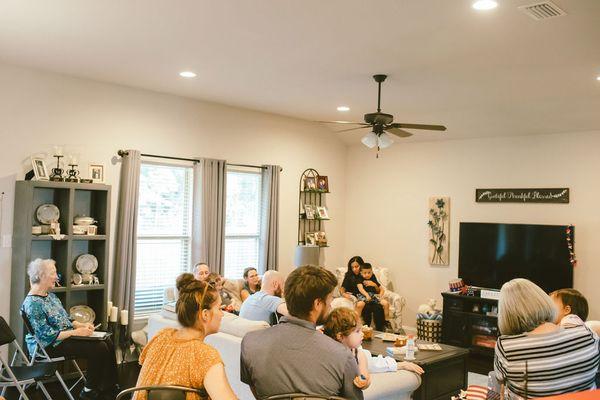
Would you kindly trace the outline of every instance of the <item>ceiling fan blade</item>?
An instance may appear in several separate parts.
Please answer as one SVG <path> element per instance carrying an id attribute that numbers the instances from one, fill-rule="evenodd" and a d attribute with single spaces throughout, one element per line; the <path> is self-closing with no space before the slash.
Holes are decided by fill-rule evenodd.
<path id="1" fill-rule="evenodd" d="M 337 131 L 334 131 L 337 133 L 351 131 L 361 129 L 371 128 L 371 125 L 366 125 L 368 126 L 361 126 L 353 128 L 346 129 Z"/>
<path id="2" fill-rule="evenodd" d="M 343 121 L 314 121 L 319 123 L 336 124 L 346 124 L 363 125 L 370 125 L 363 122 L 359 122 Z"/>
<path id="3" fill-rule="evenodd" d="M 386 128 L 385 131 L 387 132 L 403 138 L 412 136 L 413 134 L 411 133 L 398 128 L 392 128 Z"/>
<path id="4" fill-rule="evenodd" d="M 445 131 L 447 127 L 440 125 L 435 125 L 417 124 L 397 123 L 393 123 L 388 126 L 395 128 L 417 129 L 429 130 L 444 131 Z"/>

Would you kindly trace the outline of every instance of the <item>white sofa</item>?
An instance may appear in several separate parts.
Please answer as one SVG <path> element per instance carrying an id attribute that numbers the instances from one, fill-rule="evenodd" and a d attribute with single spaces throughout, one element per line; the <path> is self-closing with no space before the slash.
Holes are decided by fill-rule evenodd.
<path id="1" fill-rule="evenodd" d="M 247 385 L 240 381 L 240 360 L 241 342 L 245 333 L 256 330 L 268 328 L 268 324 L 263 322 L 251 321 L 225 313 L 221 326 L 220 332 L 207 337 L 206 342 L 216 348 L 219 352 L 225 365 L 226 374 L 231 385 L 238 398 L 242 400 L 250 400 L 255 399 Z M 409 400 L 413 391 L 419 387 L 420 379 L 416 374 L 406 371 L 398 371 L 391 373 L 372 374 L 372 384 L 364 393 L 366 400 Z M 167 327 L 179 328 L 175 315 L 166 309 L 160 314 L 151 315 L 148 322 L 148 341 L 160 330 Z M 275 348 L 273 353 L 265 356 L 277 357 Z"/>
<path id="2" fill-rule="evenodd" d="M 403 321 L 402 314 L 406 301 L 404 297 L 392 291 L 393 289 L 388 268 L 373 267 L 373 272 L 382 286 L 386 289 L 383 298 L 387 300 L 390 304 L 390 316 L 389 321 L 394 332 L 401 332 Z M 347 268 L 345 267 L 335 269 L 335 274 L 338 281 L 338 286 L 336 293 L 339 297 L 336 296 L 332 303 L 332 308 L 344 307 L 353 308 L 356 301 L 353 295 L 353 300 L 348 299 L 339 295 L 339 288 L 343 281 Z"/>

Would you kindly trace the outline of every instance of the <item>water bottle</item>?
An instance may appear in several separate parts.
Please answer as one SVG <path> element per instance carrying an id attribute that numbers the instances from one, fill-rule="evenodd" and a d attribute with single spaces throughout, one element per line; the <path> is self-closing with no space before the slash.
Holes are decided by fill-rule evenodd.
<path id="1" fill-rule="evenodd" d="M 408 335 L 408 338 L 406 346 L 406 351 L 405 360 L 415 360 L 415 355 L 414 357 L 415 349 L 415 344 L 414 335 Z"/>

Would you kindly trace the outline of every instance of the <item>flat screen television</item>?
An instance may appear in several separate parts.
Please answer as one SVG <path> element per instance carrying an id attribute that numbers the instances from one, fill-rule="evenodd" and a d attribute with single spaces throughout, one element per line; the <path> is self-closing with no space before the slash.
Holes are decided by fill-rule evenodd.
<path id="1" fill-rule="evenodd" d="M 571 264 L 565 225 L 546 225 L 482 223 L 461 222 L 460 226 L 459 247 L 459 276 L 466 284 L 480 287 L 498 289 L 506 282 L 514 278 L 525 278 L 531 280 L 547 292 L 563 288 L 573 287 L 573 268 Z M 572 228 L 571 239 L 574 247 L 574 228 Z"/>

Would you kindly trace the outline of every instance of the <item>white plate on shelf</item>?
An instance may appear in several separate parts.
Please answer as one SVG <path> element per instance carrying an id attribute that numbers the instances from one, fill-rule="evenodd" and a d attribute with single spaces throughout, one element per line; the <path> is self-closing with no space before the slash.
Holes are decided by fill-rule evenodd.
<path id="1" fill-rule="evenodd" d="M 50 224 L 54 222 L 58 222 L 60 216 L 60 212 L 57 206 L 53 204 L 42 204 L 37 208 L 36 212 L 36 216 L 38 220 L 41 224 Z"/>
<path id="2" fill-rule="evenodd" d="M 93 255 L 89 254 L 82 254 L 77 258 L 75 267 L 79 273 L 84 274 L 92 274 L 97 270 L 98 266 L 98 262 L 97 258 Z"/>
<path id="3" fill-rule="evenodd" d="M 76 321 L 82 323 L 94 323 L 96 316 L 94 310 L 88 306 L 84 305 L 78 305 L 70 308 L 69 313 L 71 318 Z"/>

